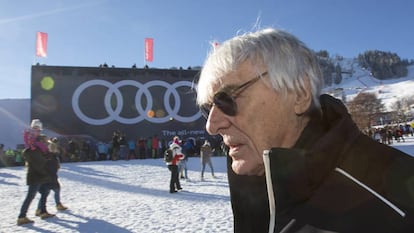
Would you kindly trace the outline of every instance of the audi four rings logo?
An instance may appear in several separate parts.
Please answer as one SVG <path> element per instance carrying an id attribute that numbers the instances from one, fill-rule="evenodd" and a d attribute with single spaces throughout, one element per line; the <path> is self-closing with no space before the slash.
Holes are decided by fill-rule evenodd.
<path id="1" fill-rule="evenodd" d="M 201 117 L 200 111 L 197 111 L 194 115 L 186 117 L 177 114 L 181 106 L 181 100 L 176 88 L 186 86 L 191 88 L 193 84 L 188 81 L 179 81 L 172 84 L 159 80 L 150 81 L 144 84 L 133 80 L 124 80 L 114 83 L 103 80 L 91 80 L 81 84 L 75 91 L 72 98 L 72 107 L 76 115 L 83 121 L 92 125 L 104 125 L 114 121 L 125 124 L 134 124 L 146 120 L 153 123 L 163 123 L 167 122 L 172 118 L 178 121 L 186 123 L 195 121 Z M 105 109 L 108 114 L 107 118 L 97 119 L 88 116 L 83 113 L 79 106 L 79 98 L 83 91 L 88 88 L 94 86 L 103 86 L 108 88 L 104 98 L 104 103 Z M 135 105 L 139 115 L 133 118 L 125 118 L 120 115 L 123 107 L 123 96 L 119 89 L 119 88 L 125 86 L 133 86 L 138 88 L 135 98 Z M 151 94 L 148 88 L 158 86 L 165 87 L 166 91 L 164 95 L 164 105 L 168 115 L 160 118 L 150 117 L 146 114 L 152 109 L 153 99 Z M 115 95 L 117 104 L 115 109 L 112 108 L 110 103 L 112 95 Z M 147 102 L 145 110 L 141 105 L 141 99 L 143 95 L 145 95 Z M 175 102 L 174 108 L 171 107 L 169 103 L 169 99 L 172 94 Z"/>

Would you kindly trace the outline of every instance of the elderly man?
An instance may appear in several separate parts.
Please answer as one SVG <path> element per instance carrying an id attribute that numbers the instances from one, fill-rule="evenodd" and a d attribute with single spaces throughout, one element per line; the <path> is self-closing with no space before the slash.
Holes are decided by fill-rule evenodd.
<path id="1" fill-rule="evenodd" d="M 408 232 L 414 230 L 414 158 L 388 146 L 378 143 L 361 133 L 340 101 L 328 95 L 321 95 L 323 80 L 317 61 L 311 50 L 295 37 L 285 32 L 273 29 L 266 29 L 235 37 L 223 43 L 210 54 L 205 62 L 198 84 L 197 103 L 207 120 L 206 129 L 210 135 L 220 134 L 228 150 L 228 174 L 235 232 Z"/>

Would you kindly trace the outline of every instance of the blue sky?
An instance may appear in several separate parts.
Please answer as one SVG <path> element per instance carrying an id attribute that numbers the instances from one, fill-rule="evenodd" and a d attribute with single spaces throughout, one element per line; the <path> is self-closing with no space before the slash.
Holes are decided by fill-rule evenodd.
<path id="1" fill-rule="evenodd" d="M 243 32 L 252 30 L 257 25 L 261 27 L 275 27 L 293 33 L 314 50 L 326 50 L 332 55 L 338 54 L 348 58 L 355 57 L 366 50 L 375 49 L 397 53 L 401 58 L 414 59 L 413 34 L 414 10 L 414 2 L 407 0 L 381 1 L 373 0 L 212 0 L 207 1 L 195 0 L 87 0 L 41 0 L 37 1 L 23 0 L 0 0 L 0 77 L 1 81 L 0 99 L 13 98 L 30 98 L 30 67 L 37 62 L 48 65 L 69 66 L 97 66 L 105 62 L 116 67 L 131 67 L 135 62 L 139 68 L 144 66 L 144 38 L 149 37 L 154 38 L 154 61 L 147 64 L 151 67 L 163 68 L 197 66 L 202 65 L 212 41 L 222 41 Z M 35 40 L 37 31 L 48 32 L 48 58 L 35 58 Z"/>

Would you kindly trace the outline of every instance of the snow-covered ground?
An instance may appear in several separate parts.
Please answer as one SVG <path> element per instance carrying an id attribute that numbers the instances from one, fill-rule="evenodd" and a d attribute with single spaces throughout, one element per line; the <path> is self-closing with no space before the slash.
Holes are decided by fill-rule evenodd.
<path id="1" fill-rule="evenodd" d="M 28 212 L 28 217 L 35 220 L 34 224 L 16 226 L 17 216 L 27 190 L 25 179 L 26 172 L 24 167 L 0 168 L 0 232 L 4 233 L 33 232 L 79 232 L 83 233 L 98 232 L 119 233 L 134 232 L 141 233 L 152 232 L 192 232 L 233 232 L 232 217 L 225 164 L 225 157 L 213 157 L 216 178 L 212 178 L 208 168 L 205 175 L 206 181 L 200 181 L 200 158 L 190 158 L 188 165 L 190 181 L 181 180 L 184 190 L 174 194 L 169 194 L 169 172 L 161 159 L 131 160 L 67 163 L 63 163 L 59 173 L 62 186 L 62 202 L 70 208 L 62 213 L 56 211 L 52 192 L 48 199 L 48 211 L 57 215 L 53 218 L 42 220 L 34 215 L 39 196 L 35 198 Z M 414 137 L 408 137 L 405 142 L 395 143 L 394 147 L 414 156 Z"/>
<path id="2" fill-rule="evenodd" d="M 40 195 L 38 194 L 32 203 L 27 216 L 36 223 L 17 227 L 16 222 L 19 210 L 27 192 L 25 181 L 26 172 L 24 167 L 0 168 L 0 232 L 4 233 L 19 232 L 105 232 L 112 233 L 135 232 L 139 233 L 150 232 L 233 232 L 232 217 L 224 157 L 213 157 L 216 178 L 212 178 L 208 166 L 205 175 L 205 181 L 200 181 L 200 158 L 190 158 L 188 164 L 190 180 L 181 180 L 183 190 L 173 194 L 169 194 L 169 184 L 170 172 L 164 164 L 162 159 L 129 160 L 68 163 L 63 163 L 59 173 L 62 188 L 61 195 L 63 204 L 68 206 L 69 210 L 62 212 L 56 210 L 52 191 L 48 199 L 48 211 L 57 215 L 53 218 L 42 220 L 34 215 Z"/>

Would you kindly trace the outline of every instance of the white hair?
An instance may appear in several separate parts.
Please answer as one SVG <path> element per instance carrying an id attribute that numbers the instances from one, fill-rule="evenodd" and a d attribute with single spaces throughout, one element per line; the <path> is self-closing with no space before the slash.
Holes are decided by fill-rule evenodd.
<path id="1" fill-rule="evenodd" d="M 220 84 L 224 76 L 230 72 L 236 70 L 241 63 L 248 61 L 254 66 L 264 65 L 267 69 L 268 75 L 274 90 L 283 93 L 290 91 L 299 92 L 306 89 L 305 80 L 309 79 L 313 102 L 313 106 L 319 107 L 319 97 L 323 84 L 323 78 L 315 55 L 305 44 L 292 35 L 286 32 L 272 28 L 268 28 L 253 32 L 243 34 L 226 41 L 210 52 L 202 69 L 197 87 L 197 104 L 200 105 L 208 102 L 214 86 Z M 260 75 L 259 70 L 257 70 L 258 75 Z"/>

